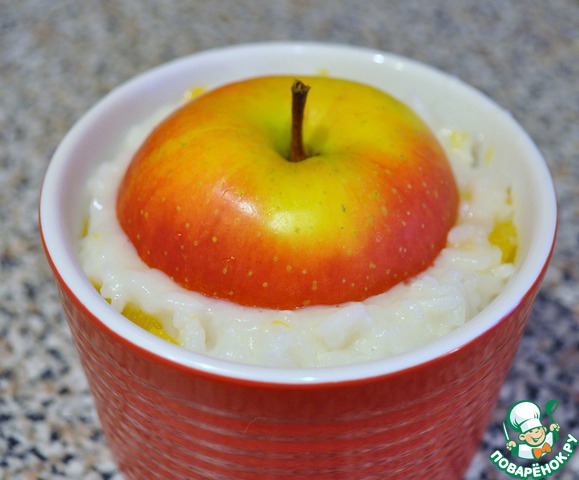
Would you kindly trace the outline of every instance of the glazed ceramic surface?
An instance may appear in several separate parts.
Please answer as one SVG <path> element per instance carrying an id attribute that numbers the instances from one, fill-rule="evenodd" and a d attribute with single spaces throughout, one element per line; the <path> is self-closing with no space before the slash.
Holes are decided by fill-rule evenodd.
<path id="1" fill-rule="evenodd" d="M 61 291 L 64 307 L 107 437 L 126 479 L 216 478 L 220 479 L 283 478 L 380 479 L 401 478 L 460 479 L 465 471 L 485 429 L 499 390 L 515 353 L 552 250 L 556 228 L 556 204 L 550 176 L 537 148 L 511 116 L 483 95 L 454 78 L 416 62 L 382 52 L 351 47 L 315 44 L 276 43 L 238 46 L 185 57 L 141 75 L 110 93 L 75 125 L 56 152 L 48 170 L 41 197 L 40 220 L 45 249 Z M 517 270 L 499 297 L 478 316 L 448 335 L 414 351 L 378 361 L 321 369 L 282 369 L 242 365 L 200 355 L 168 343 L 137 327 L 109 307 L 86 279 L 76 257 L 76 243 L 81 230 L 84 186 L 94 167 L 112 153 L 130 127 L 159 108 L 177 102 L 187 90 L 199 86 L 209 88 L 243 78 L 269 74 L 315 74 L 320 73 L 364 82 L 388 91 L 408 102 L 419 95 L 420 101 L 442 113 L 442 121 L 481 134 L 517 176 L 513 194 L 517 210 L 516 222 L 521 239 Z"/>

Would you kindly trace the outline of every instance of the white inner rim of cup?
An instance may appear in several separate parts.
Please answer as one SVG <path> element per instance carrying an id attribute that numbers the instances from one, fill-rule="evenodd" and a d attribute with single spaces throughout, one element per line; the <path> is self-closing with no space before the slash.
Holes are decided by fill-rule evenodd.
<path id="1" fill-rule="evenodd" d="M 491 328 L 514 309 L 536 281 L 549 258 L 556 230 L 556 201 L 551 178 L 542 156 L 530 138 L 509 114 L 480 92 L 449 75 L 409 59 L 379 51 L 356 47 L 310 43 L 265 43 L 242 45 L 208 51 L 173 61 L 138 76 L 114 90 L 85 114 L 68 133 L 56 151 L 47 171 L 41 195 L 40 214 L 42 232 L 47 250 L 59 274 L 80 302 L 106 326 L 135 345 L 178 364 L 208 373 L 249 381 L 284 384 L 319 384 L 364 379 L 403 370 L 446 354 L 467 344 Z M 75 246 L 80 229 L 82 201 L 86 180 L 97 163 L 121 140 L 127 128 L 161 107 L 177 102 L 186 91 L 197 85 L 213 87 L 246 77 L 272 74 L 313 75 L 321 72 L 373 85 L 404 100 L 416 96 L 424 103 L 441 111 L 449 126 L 482 133 L 499 158 L 506 158 L 516 178 L 514 200 L 517 207 L 517 225 L 521 241 L 518 269 L 500 295 L 481 313 L 456 330 L 420 348 L 380 360 L 335 367 L 309 368 L 271 368 L 229 362 L 193 352 L 171 344 L 138 327 L 111 308 L 88 281 L 75 255 Z"/>

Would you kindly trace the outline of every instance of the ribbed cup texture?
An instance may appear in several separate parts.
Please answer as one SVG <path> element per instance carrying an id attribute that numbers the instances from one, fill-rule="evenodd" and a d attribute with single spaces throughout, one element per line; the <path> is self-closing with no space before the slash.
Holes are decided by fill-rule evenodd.
<path id="1" fill-rule="evenodd" d="M 485 430 L 500 389 L 518 346 L 537 289 L 538 283 L 512 313 L 495 327 L 468 345 L 433 361 L 408 370 L 375 378 L 332 384 L 294 386 L 241 381 L 199 372 L 179 365 L 137 348 L 106 328 L 61 286 L 64 307 L 96 404 L 107 439 L 126 479 L 317 479 L 398 479 L 419 478 L 450 480 L 462 478 Z"/>

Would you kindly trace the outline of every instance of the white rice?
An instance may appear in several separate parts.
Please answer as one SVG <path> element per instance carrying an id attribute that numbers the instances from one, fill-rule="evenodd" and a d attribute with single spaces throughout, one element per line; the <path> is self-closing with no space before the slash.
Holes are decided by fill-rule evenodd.
<path id="1" fill-rule="evenodd" d="M 101 285 L 101 293 L 120 312 L 129 302 L 159 319 L 168 333 L 186 348 L 209 355 L 244 363 L 288 367 L 317 367 L 344 364 L 380 358 L 416 348 L 459 327 L 487 306 L 498 294 L 514 270 L 514 265 L 501 263 L 502 251 L 487 240 L 496 222 L 512 220 L 513 208 L 509 201 L 511 179 L 493 159 L 492 151 L 475 133 L 437 127 L 435 131 L 450 160 L 461 192 L 469 192 L 462 196 L 458 224 L 449 232 L 447 244 L 432 267 L 410 281 L 364 301 L 332 306 L 315 306 L 292 311 L 280 311 L 243 307 L 183 289 L 162 272 L 146 267 L 116 221 L 115 206 L 118 186 L 135 151 L 152 128 L 168 112 L 162 112 L 132 130 L 114 158 L 109 159 L 96 170 L 87 187 L 89 202 L 87 235 L 80 240 L 80 258 L 87 275 L 96 284 Z"/>

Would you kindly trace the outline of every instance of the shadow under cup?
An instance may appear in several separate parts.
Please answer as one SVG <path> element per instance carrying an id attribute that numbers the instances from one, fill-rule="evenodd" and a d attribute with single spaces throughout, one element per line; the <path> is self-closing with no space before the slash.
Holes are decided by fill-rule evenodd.
<path id="1" fill-rule="evenodd" d="M 553 247 L 556 228 L 556 203 L 552 183 L 542 156 L 518 124 L 487 97 L 450 76 L 404 58 L 361 48 L 315 44 L 274 43 L 232 47 L 187 57 L 148 72 L 114 90 L 83 117 L 62 141 L 47 171 L 40 202 L 40 224 L 45 250 L 61 293 L 63 305 L 107 439 L 126 479 L 237 479 L 270 478 L 392 479 L 423 478 L 447 480 L 462 478 L 485 431 L 498 394 L 517 349 Z M 214 86 L 249 76 L 272 74 L 314 74 L 325 69 L 333 75 L 372 84 L 407 100 L 415 91 L 425 104 L 439 110 L 443 123 L 481 134 L 514 177 L 513 198 L 520 241 L 516 272 L 500 295 L 483 312 L 453 332 L 418 349 L 386 359 L 338 367 L 311 369 L 286 369 L 241 365 L 196 354 L 164 341 L 134 325 L 111 308 L 91 286 L 76 258 L 86 180 L 96 165 L 103 161 L 131 126 L 156 109 L 175 101 L 194 85 Z"/>

